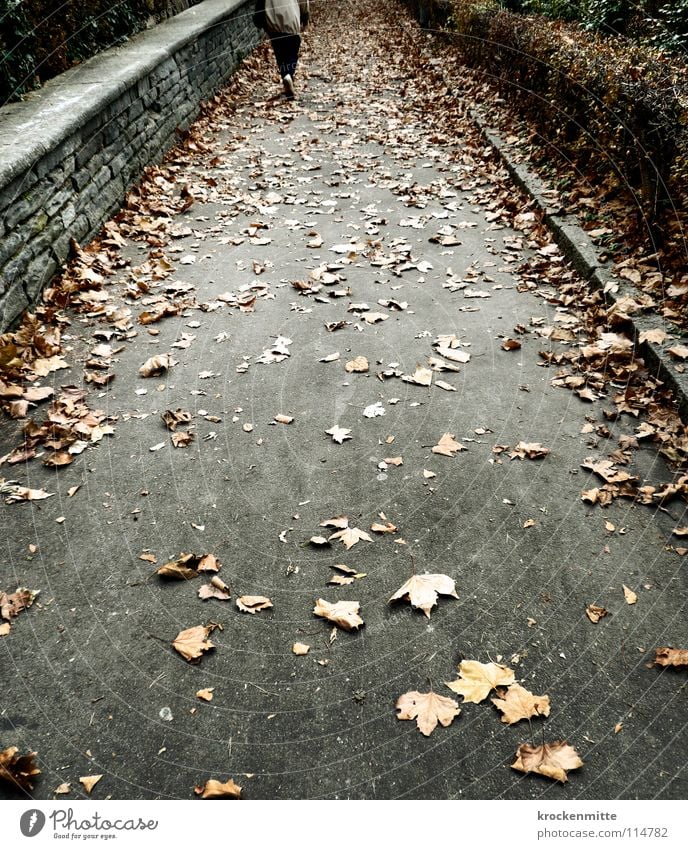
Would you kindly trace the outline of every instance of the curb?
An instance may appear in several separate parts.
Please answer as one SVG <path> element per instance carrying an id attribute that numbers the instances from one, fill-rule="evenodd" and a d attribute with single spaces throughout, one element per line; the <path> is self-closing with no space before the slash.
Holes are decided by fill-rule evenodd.
<path id="1" fill-rule="evenodd" d="M 637 290 L 621 278 L 613 276 L 610 264 L 600 261 L 596 248 L 586 231 L 581 228 L 574 216 L 552 212 L 547 200 L 547 189 L 545 183 L 524 164 L 513 161 L 509 147 L 495 130 L 487 126 L 484 118 L 475 109 L 469 109 L 468 114 L 484 138 L 495 151 L 514 181 L 525 194 L 533 200 L 542 213 L 544 222 L 552 233 L 555 241 L 566 258 L 592 289 L 602 291 L 608 304 L 614 305 L 622 298 L 637 294 Z M 674 369 L 678 362 L 667 351 L 677 340 L 667 340 L 661 344 L 639 341 L 640 333 L 666 324 L 665 320 L 653 313 L 630 316 L 636 350 L 643 358 L 652 376 L 659 380 L 674 393 L 678 413 L 684 423 L 688 425 L 688 372 L 681 374 Z M 616 291 L 604 290 L 611 283 L 618 287 Z"/>

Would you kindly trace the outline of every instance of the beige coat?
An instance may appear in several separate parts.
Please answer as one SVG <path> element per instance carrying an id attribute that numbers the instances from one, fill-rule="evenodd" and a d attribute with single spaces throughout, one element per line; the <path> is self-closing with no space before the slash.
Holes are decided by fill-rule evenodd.
<path id="1" fill-rule="evenodd" d="M 265 0 L 265 8 L 268 31 L 276 33 L 297 34 L 301 32 L 301 14 L 309 15 L 309 0 Z"/>

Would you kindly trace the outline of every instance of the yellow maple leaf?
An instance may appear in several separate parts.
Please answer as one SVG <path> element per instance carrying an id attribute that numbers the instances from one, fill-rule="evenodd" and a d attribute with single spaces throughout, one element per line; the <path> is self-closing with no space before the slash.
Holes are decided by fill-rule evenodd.
<path id="1" fill-rule="evenodd" d="M 446 686 L 464 697 L 465 702 L 479 703 L 485 700 L 490 692 L 498 686 L 508 686 L 514 683 L 515 679 L 513 670 L 501 665 L 493 663 L 484 664 L 480 662 L 471 660 L 464 660 L 459 667 L 459 676 L 454 682 L 446 682 Z"/>

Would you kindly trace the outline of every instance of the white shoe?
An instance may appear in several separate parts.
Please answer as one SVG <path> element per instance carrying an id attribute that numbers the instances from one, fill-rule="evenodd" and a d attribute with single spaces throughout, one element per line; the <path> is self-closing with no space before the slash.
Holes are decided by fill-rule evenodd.
<path id="1" fill-rule="evenodd" d="M 293 81 L 291 75 L 287 74 L 283 79 L 283 83 L 284 89 L 286 94 L 289 99 L 293 99 L 295 97 L 295 93 Z"/>

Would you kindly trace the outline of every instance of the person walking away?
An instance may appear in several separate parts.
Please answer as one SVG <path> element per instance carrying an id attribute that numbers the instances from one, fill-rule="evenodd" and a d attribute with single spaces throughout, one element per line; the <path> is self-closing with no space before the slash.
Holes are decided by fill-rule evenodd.
<path id="1" fill-rule="evenodd" d="M 308 25 L 310 13 L 309 0 L 264 0 L 265 11 L 264 16 L 264 28 L 270 39 L 276 61 L 282 80 L 286 96 L 290 99 L 295 97 L 294 84 L 301 42 L 301 29 Z"/>

